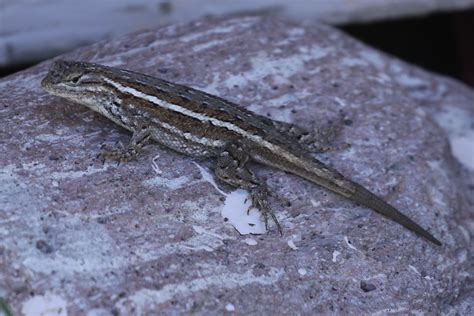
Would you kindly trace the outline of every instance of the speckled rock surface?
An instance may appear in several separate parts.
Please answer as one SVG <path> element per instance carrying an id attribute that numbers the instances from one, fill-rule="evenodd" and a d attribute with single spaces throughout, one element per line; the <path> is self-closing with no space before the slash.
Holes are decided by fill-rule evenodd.
<path id="1" fill-rule="evenodd" d="M 271 190 L 291 201 L 289 206 L 272 201 L 285 232 L 283 238 L 274 230 L 262 236 L 241 236 L 220 215 L 226 198 L 209 180 L 210 161 L 196 161 L 151 144 L 137 160 L 117 167 L 114 162 L 103 164 L 95 158 L 104 143 L 128 142 L 129 134 L 88 109 L 43 93 L 39 84 L 50 63 L 45 63 L 0 80 L 0 296 L 6 299 L 14 312 L 21 315 L 48 309 L 63 315 L 120 315 L 160 313 L 249 314 L 376 313 L 472 313 L 472 260 L 474 164 L 469 153 L 474 142 L 474 92 L 458 82 L 430 74 L 373 50 L 329 27 L 315 24 L 295 24 L 272 18 L 242 18 L 219 21 L 203 21 L 139 33 L 81 48 L 63 58 L 90 61 L 131 69 L 188 85 L 225 97 L 261 114 L 310 128 L 326 124 L 330 120 L 342 125 L 337 141 L 352 140 L 352 148 L 317 156 L 387 199 L 443 241 L 444 247 L 435 247 L 382 217 L 296 177 L 264 167 L 253 166 L 257 173 L 266 179 Z M 342 123 L 338 119 L 341 109 L 347 117 Z"/>
<path id="2" fill-rule="evenodd" d="M 212 16 L 214 17 L 252 15 L 275 15 L 296 20 L 307 19 L 332 24 L 347 24 L 419 16 L 441 12 L 450 12 L 474 8 L 474 0 L 338 0 L 324 1 L 302 0 L 218 0 L 202 0 L 198 1 L 180 0 L 121 0 L 117 1 L 75 0 L 50 0 L 46 1 L 30 0 L 2 0 L 0 5 L 0 68 L 43 60 L 86 44 L 130 32 L 172 24 L 193 21 L 200 18 Z"/>

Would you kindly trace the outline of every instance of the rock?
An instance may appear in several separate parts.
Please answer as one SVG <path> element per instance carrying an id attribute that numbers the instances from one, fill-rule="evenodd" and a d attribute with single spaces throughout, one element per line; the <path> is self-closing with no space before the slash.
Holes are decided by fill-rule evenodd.
<path id="1" fill-rule="evenodd" d="M 361 314 L 417 311 L 432 314 L 472 311 L 472 257 L 474 165 L 468 154 L 474 138 L 474 92 L 458 82 L 426 72 L 374 50 L 332 28 L 316 24 L 295 23 L 273 18 L 239 18 L 216 21 L 200 21 L 147 31 L 81 48 L 60 58 L 95 62 L 126 68 L 187 85 L 227 98 L 261 114 L 312 129 L 332 122 L 341 126 L 336 141 L 351 140 L 352 148 L 317 156 L 388 200 L 445 243 L 438 248 L 379 215 L 292 175 L 255 165 L 258 175 L 267 179 L 270 190 L 292 203 L 272 202 L 285 232 L 282 238 L 275 229 L 264 235 L 240 236 L 221 214 L 233 189 L 212 184 L 211 161 L 196 161 L 151 144 L 136 161 L 120 165 L 95 159 L 103 144 L 126 143 L 131 135 L 86 108 L 46 94 L 39 85 L 51 62 L 44 63 L 0 80 L 0 271 L 0 296 L 6 299 L 16 315 L 35 306 L 39 312 L 49 307 L 72 314 L 149 314 L 157 310 L 164 314 L 213 314 L 233 311 L 239 314 L 306 314 L 323 313 Z M 376 291 L 364 292 L 361 280 L 376 287 Z"/>
<path id="2" fill-rule="evenodd" d="M 68 1 L 61 0 L 35 1 L 2 0 L 0 18 L 0 67 L 36 62 L 80 46 L 127 33 L 174 23 L 192 21 L 200 18 L 212 16 L 217 17 L 254 14 L 276 15 L 297 20 L 305 19 L 321 21 L 332 24 L 344 24 L 424 15 L 437 12 L 467 10 L 474 7 L 474 0 L 451 0 L 447 1 L 433 0 L 376 0 L 350 1 L 344 0 L 316 1 L 259 0 L 245 1 L 223 0 L 219 1 L 211 0 L 192 1 L 180 0 L 98 1 L 94 0 Z"/>

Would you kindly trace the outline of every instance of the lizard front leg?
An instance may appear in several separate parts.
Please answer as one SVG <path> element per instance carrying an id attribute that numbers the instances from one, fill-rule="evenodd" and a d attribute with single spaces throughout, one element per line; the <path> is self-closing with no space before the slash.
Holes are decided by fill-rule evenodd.
<path id="1" fill-rule="evenodd" d="M 107 159 L 117 160 L 118 162 L 125 161 L 129 161 L 135 159 L 141 151 L 143 147 L 147 144 L 149 140 L 151 135 L 150 130 L 145 124 L 139 124 L 134 132 L 128 145 L 122 149 L 116 150 L 106 150 L 98 156 L 104 160 Z"/>
<path id="2" fill-rule="evenodd" d="M 282 229 L 275 215 L 271 209 L 268 201 L 269 193 L 265 183 L 259 181 L 253 173 L 248 169 L 246 165 L 249 159 L 248 151 L 244 147 L 237 143 L 231 143 L 218 155 L 215 171 L 216 177 L 220 180 L 232 186 L 247 189 L 250 193 L 252 203 L 248 210 L 248 213 L 254 207 L 260 210 L 264 220 L 266 229 L 268 229 L 268 220 L 270 216 L 274 221 L 281 235 L 282 233 Z"/>

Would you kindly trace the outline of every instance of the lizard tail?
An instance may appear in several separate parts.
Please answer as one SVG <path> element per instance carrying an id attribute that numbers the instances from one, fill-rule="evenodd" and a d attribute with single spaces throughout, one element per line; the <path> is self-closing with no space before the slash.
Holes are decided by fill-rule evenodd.
<path id="1" fill-rule="evenodd" d="M 392 220 L 400 224 L 408 229 L 425 238 L 436 245 L 440 246 L 443 244 L 434 237 L 427 231 L 417 224 L 412 220 L 408 217 L 400 212 L 395 208 L 384 201 L 368 190 L 364 188 L 360 185 L 356 184 L 356 191 L 351 198 L 354 201 L 379 213 Z"/>

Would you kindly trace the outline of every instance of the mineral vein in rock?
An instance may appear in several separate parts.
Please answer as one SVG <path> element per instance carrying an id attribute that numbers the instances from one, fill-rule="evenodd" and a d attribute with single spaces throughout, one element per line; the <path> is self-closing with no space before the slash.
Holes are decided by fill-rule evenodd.
<path id="1" fill-rule="evenodd" d="M 442 244 L 429 233 L 409 218 L 359 184 L 346 178 L 310 155 L 311 152 L 320 152 L 329 149 L 321 140 L 295 125 L 272 120 L 249 111 L 231 102 L 195 89 L 131 71 L 82 62 L 56 61 L 42 82 L 43 88 L 50 93 L 84 105 L 100 113 L 114 122 L 133 133 L 130 143 L 122 150 L 105 152 L 102 157 L 123 160 L 129 160 L 135 157 L 146 143 L 151 139 L 176 151 L 197 158 L 217 158 L 215 173 L 216 177 L 227 184 L 249 190 L 252 198 L 252 206 L 260 209 L 267 225 L 268 217 L 272 217 L 281 233 L 281 227 L 269 205 L 268 198 L 269 193 L 264 182 L 260 181 L 247 167 L 247 162 L 252 161 L 283 170 L 299 176 L 376 211 L 402 225 L 437 245 Z"/>

